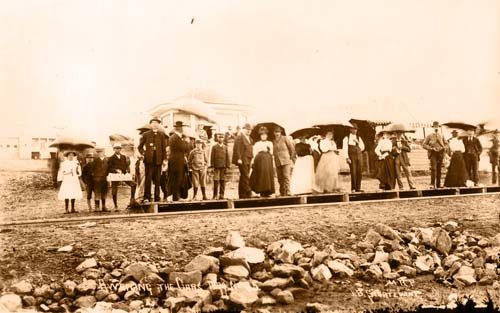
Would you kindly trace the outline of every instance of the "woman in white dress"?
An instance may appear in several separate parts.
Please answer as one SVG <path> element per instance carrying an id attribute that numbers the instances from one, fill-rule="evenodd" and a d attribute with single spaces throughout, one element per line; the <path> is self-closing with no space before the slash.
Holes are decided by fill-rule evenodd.
<path id="1" fill-rule="evenodd" d="M 71 213 L 78 213 L 75 209 L 75 199 L 82 199 L 82 192 L 80 183 L 79 178 L 81 175 L 81 168 L 79 163 L 76 158 L 76 152 L 70 151 L 65 154 L 66 158 L 61 164 L 59 169 L 58 176 L 58 181 L 62 181 L 58 195 L 58 200 L 64 200 L 65 204 L 65 214 L 70 213 L 68 210 L 69 202 L 71 202 Z"/>
<path id="2" fill-rule="evenodd" d="M 322 153 L 316 169 L 314 191 L 318 193 L 328 193 L 340 190 L 339 185 L 339 170 L 340 166 L 339 159 L 339 150 L 334 140 L 333 141 L 334 136 L 333 131 L 327 131 L 324 138 L 319 143 L 319 148 Z"/>
<path id="3" fill-rule="evenodd" d="M 397 147 L 394 146 L 393 142 L 390 138 L 391 134 L 385 131 L 382 131 L 382 138 L 378 142 L 376 147 L 374 151 L 377 156 L 378 160 L 378 170 L 377 177 L 380 183 L 379 184 L 380 189 L 385 190 L 391 190 L 395 189 L 396 177 L 397 179 L 395 162 L 393 152 Z"/>
<path id="4" fill-rule="evenodd" d="M 297 157 L 293 170 L 290 185 L 291 194 L 295 195 L 312 193 L 313 189 L 314 181 L 314 158 L 313 160 L 311 145 L 306 142 L 306 137 L 301 137 L 299 142 L 295 146 Z"/>

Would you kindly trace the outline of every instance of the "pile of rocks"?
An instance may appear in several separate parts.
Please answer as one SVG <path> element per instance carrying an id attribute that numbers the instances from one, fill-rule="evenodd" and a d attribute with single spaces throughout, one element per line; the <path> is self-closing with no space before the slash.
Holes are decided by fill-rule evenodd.
<path id="1" fill-rule="evenodd" d="M 227 235 L 225 247 L 209 247 L 204 253 L 195 257 L 180 271 L 174 271 L 172 265 L 164 262 L 132 262 L 106 257 L 106 251 L 99 251 L 81 263 L 75 270 L 82 276 L 80 281 L 67 281 L 34 287 L 29 281 L 21 281 L 11 286 L 12 293 L 0 297 L 0 306 L 15 311 L 23 306 L 49 312 L 61 312 L 78 310 L 84 312 L 98 309 L 102 312 L 180 312 L 208 312 L 218 310 L 239 310 L 291 303 L 314 284 L 332 280 L 355 279 L 373 282 L 415 277 L 419 275 L 433 275 L 437 281 L 460 288 L 477 283 L 484 285 L 494 284 L 498 287 L 498 278 L 500 262 L 500 234 L 490 239 L 470 234 L 466 231 L 461 231 L 455 222 L 448 223 L 427 228 L 414 228 L 407 231 L 398 231 L 386 225 L 378 224 L 367 231 L 363 241 L 357 243 L 349 249 L 336 249 L 334 245 L 328 245 L 323 249 L 305 245 L 290 239 L 284 239 L 269 244 L 259 243 L 249 247 L 238 232 L 232 231 Z M 315 312 L 324 309 L 320 304 L 309 304 L 306 310 Z"/>

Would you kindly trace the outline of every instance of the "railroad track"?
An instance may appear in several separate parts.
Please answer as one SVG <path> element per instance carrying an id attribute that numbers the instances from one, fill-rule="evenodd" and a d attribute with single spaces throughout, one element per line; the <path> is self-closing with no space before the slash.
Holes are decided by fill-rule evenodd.
<path id="1" fill-rule="evenodd" d="M 237 199 L 184 202 L 154 202 L 140 207 L 148 213 L 133 213 L 109 215 L 100 215 L 80 217 L 14 221 L 0 223 L 0 227 L 30 225 L 39 225 L 89 222 L 94 221 L 107 221 L 125 219 L 140 219 L 165 218 L 174 216 L 200 214 L 215 213 L 229 214 L 260 210 L 295 209 L 301 209 L 347 205 L 351 203 L 364 203 L 387 202 L 466 197 L 486 195 L 500 195 L 500 186 L 491 186 L 487 187 L 453 188 L 389 191 L 354 193 L 339 193 L 267 198 Z"/>

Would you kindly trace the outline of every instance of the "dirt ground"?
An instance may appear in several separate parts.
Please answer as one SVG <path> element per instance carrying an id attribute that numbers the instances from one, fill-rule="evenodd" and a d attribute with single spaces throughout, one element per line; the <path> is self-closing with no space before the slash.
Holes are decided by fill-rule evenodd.
<path id="1" fill-rule="evenodd" d="M 65 217 L 86 216 L 104 214 L 123 214 L 129 202 L 130 194 L 130 187 L 122 184 L 119 188 L 118 203 L 120 212 L 100 213 L 89 213 L 87 207 L 86 199 L 76 201 L 76 209 L 80 213 L 68 215 L 64 215 L 64 202 L 57 199 L 57 190 L 52 185 L 49 174 L 30 172 L 8 171 L 0 171 L 0 222 L 36 219 L 58 218 Z M 362 188 L 366 191 L 378 191 L 378 182 L 376 179 L 365 177 L 362 183 Z M 228 182 L 226 188 L 226 196 L 233 199 L 237 198 L 237 182 Z M 417 188 L 428 188 L 430 179 L 428 176 L 419 176 L 414 178 Z M 347 175 L 340 175 L 341 188 L 346 191 L 350 190 L 350 177 Z M 487 173 L 480 176 L 482 184 L 489 184 L 491 178 Z M 109 192 L 106 204 L 108 208 L 113 209 L 113 206 L 110 193 Z M 212 185 L 207 186 L 207 194 L 210 199 L 212 196 Z M 404 187 L 408 188 L 407 181 L 403 178 Z M 191 200 L 192 194 L 192 189 L 189 195 Z M 197 199 L 201 199 L 200 192 Z"/>
<path id="2" fill-rule="evenodd" d="M 458 221 L 465 230 L 487 236 L 492 236 L 500 232 L 499 215 L 500 195 L 479 195 L 452 199 L 411 200 L 395 202 L 339 205 L 328 208 L 286 209 L 227 214 L 213 213 L 203 215 L 179 216 L 160 219 L 122 220 L 99 222 L 95 228 L 80 228 L 75 224 L 59 224 L 44 226 L 3 227 L 0 232 L 0 275 L 3 279 L 3 287 L 7 286 L 14 280 L 27 277 L 45 283 L 52 279 L 63 280 L 74 277 L 74 269 L 84 258 L 83 254 L 103 248 L 115 255 L 122 255 L 131 260 L 148 258 L 154 261 L 172 261 L 179 269 L 208 246 L 222 246 L 228 230 L 238 230 L 250 245 L 263 241 L 267 243 L 284 238 L 292 238 L 304 244 L 311 244 L 321 248 L 332 243 L 338 251 L 348 250 L 373 225 L 382 222 L 398 229 L 407 229 L 452 220 Z M 320 302 L 338 309 L 363 309 L 395 306 L 411 307 L 420 304 L 443 304 L 449 293 L 472 294 L 485 298 L 487 287 L 474 287 L 459 291 L 433 282 L 431 277 L 421 277 L 416 280 L 414 288 L 397 286 L 398 290 L 419 291 L 420 295 L 405 298 L 385 299 L 372 303 L 367 297 L 355 295 L 354 281 L 334 282 L 315 286 L 297 298 L 296 303 L 287 307 L 279 307 L 283 311 L 300 311 L 307 302 Z M 50 252 L 51 248 L 64 246 L 73 243 L 80 243 L 83 250 L 70 254 Z M 489 289 L 495 299 L 496 305 L 500 305 L 500 291 Z M 363 287 L 387 290 L 382 284 Z"/>

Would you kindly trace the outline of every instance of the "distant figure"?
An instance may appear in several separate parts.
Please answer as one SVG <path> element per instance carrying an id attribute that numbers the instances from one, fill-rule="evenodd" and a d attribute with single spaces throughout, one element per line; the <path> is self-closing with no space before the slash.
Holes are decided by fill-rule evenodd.
<path id="1" fill-rule="evenodd" d="M 167 137 L 164 132 L 159 130 L 161 120 L 155 117 L 150 120 L 151 130 L 147 131 L 142 135 L 138 148 L 139 152 L 144 155 L 145 173 L 144 202 L 147 203 L 151 201 L 151 184 L 154 183 L 154 201 L 160 201 L 160 184 L 161 166 L 166 160 Z"/>
<path id="2" fill-rule="evenodd" d="M 452 130 L 452 139 L 451 137 L 448 144 L 449 148 L 449 153 L 451 157 L 450 163 L 447 172 L 445 179 L 444 186 L 449 187 L 462 187 L 466 186 L 466 182 L 469 178 L 466 168 L 463 155 L 465 148 L 462 140 L 459 139 L 457 130 Z"/>
<path id="3" fill-rule="evenodd" d="M 268 129 L 262 126 L 259 130 L 260 140 L 253 145 L 253 155 L 255 155 L 252 168 L 252 172 L 250 178 L 250 184 L 252 191 L 259 194 L 263 197 L 270 197 L 275 191 L 273 157 L 273 146 L 272 142 L 268 140 Z"/>
<path id="4" fill-rule="evenodd" d="M 237 137 L 234 144 L 233 149 L 232 163 L 238 166 L 240 174 L 238 188 L 239 199 L 249 198 L 251 197 L 250 176 L 250 168 L 253 155 L 252 141 L 250 137 L 250 133 L 252 129 L 250 124 L 245 124 L 241 130 L 241 133 Z"/>
<path id="5" fill-rule="evenodd" d="M 93 190 L 94 189 L 92 175 L 92 168 L 94 159 L 94 155 L 92 153 L 88 153 L 86 156 L 86 162 L 82 169 L 82 179 L 86 187 L 86 189 L 87 203 L 89 212 L 92 212 L 92 205 L 91 205 Z"/>
<path id="6" fill-rule="evenodd" d="M 339 190 L 339 170 L 340 166 L 339 159 L 339 150 L 334 140 L 333 141 L 334 135 L 333 131 L 327 131 L 324 138 L 319 143 L 319 149 L 322 153 L 316 169 L 314 191 L 320 193 L 330 193 Z"/>
<path id="7" fill-rule="evenodd" d="M 187 169 L 187 155 L 189 151 L 189 143 L 187 142 L 189 138 L 183 136 L 183 127 L 185 126 L 182 121 L 177 121 L 174 126 L 175 127 L 175 131 L 169 139 L 169 146 L 168 171 L 167 175 L 168 185 L 168 189 L 172 194 L 173 201 L 179 201 L 181 197 L 181 192 L 186 185 L 186 177 L 188 176 Z"/>
<path id="8" fill-rule="evenodd" d="M 273 142 L 273 151 L 275 163 L 279 185 L 280 195 L 283 196 L 287 196 L 291 195 L 290 190 L 290 183 L 291 173 L 292 167 L 296 159 L 296 152 L 292 142 L 288 138 L 283 135 L 283 129 L 280 127 L 276 127 L 274 130 L 275 139 Z"/>
<path id="9" fill-rule="evenodd" d="M 396 169 L 397 183 L 400 190 L 403 190 L 403 185 L 401 171 L 402 169 L 407 179 L 408 184 L 410 189 L 416 189 L 413 179 L 410 166 L 411 166 L 409 157 L 408 155 L 411 151 L 410 143 L 406 137 L 400 132 L 395 132 L 395 136 L 393 139 L 393 144 L 396 148 L 395 165 Z"/>
<path id="10" fill-rule="evenodd" d="M 377 155 L 379 164 L 378 169 L 378 173 L 377 177 L 380 183 L 379 187 L 383 190 L 390 190 L 395 189 L 396 179 L 396 168 L 394 159 L 396 147 L 394 146 L 392 141 L 390 138 L 390 133 L 383 131 L 382 134 L 382 138 L 378 142 L 375 148 L 375 154 Z"/>
<path id="11" fill-rule="evenodd" d="M 358 126 L 355 123 L 350 129 L 350 133 L 343 140 L 343 153 L 347 158 L 347 162 L 349 166 L 351 179 L 351 192 L 361 192 L 362 170 L 362 153 L 365 149 L 364 143 L 361 137 L 357 134 Z"/>
<path id="12" fill-rule="evenodd" d="M 94 192 L 95 211 L 99 211 L 101 201 L 101 208 L 102 212 L 109 212 L 106 206 L 106 198 L 108 189 L 107 180 L 106 180 L 108 173 L 108 160 L 104 154 L 104 148 L 96 148 L 97 157 L 94 159 L 92 167 L 92 181 Z"/>
<path id="13" fill-rule="evenodd" d="M 312 193 L 313 189 L 314 181 L 314 159 L 313 159 L 311 146 L 307 143 L 305 137 L 301 137 L 300 142 L 295 145 L 295 149 L 297 157 L 291 177 L 290 188 L 291 194 L 295 195 Z"/>
<path id="14" fill-rule="evenodd" d="M 477 186 L 479 182 L 478 165 L 480 160 L 480 156 L 482 152 L 482 146 L 479 140 L 475 135 L 475 130 L 467 130 L 467 137 L 463 138 L 464 148 L 465 146 L 465 151 L 464 156 L 465 164 L 469 177 L 474 183 Z"/>
<path id="15" fill-rule="evenodd" d="M 445 141 L 443 137 L 439 132 L 440 124 L 436 121 L 434 121 L 432 127 L 434 131 L 431 134 L 427 135 L 422 145 L 424 149 L 426 149 L 428 153 L 428 157 L 430 161 L 431 175 L 431 188 L 441 188 L 441 172 L 446 146 Z"/>
<path id="16" fill-rule="evenodd" d="M 109 173 L 116 173 L 123 174 L 130 173 L 130 159 L 126 156 L 121 153 L 122 147 L 121 143 L 116 142 L 113 147 L 115 153 L 108 159 Z M 112 198 L 114 206 L 114 210 L 118 212 L 117 196 L 118 190 L 118 186 L 120 182 L 116 181 L 111 182 Z M 135 201 L 134 197 L 136 186 L 135 182 L 131 181 L 125 181 L 124 183 L 131 187 L 131 192 L 130 197 L 129 206 L 133 206 Z"/>
<path id="17" fill-rule="evenodd" d="M 227 146 L 224 143 L 224 135 L 220 133 L 216 133 L 215 136 L 217 142 L 212 148 L 210 161 L 214 172 L 213 177 L 213 199 L 224 199 L 225 187 L 225 182 L 226 170 L 230 168 L 230 162 L 228 150 Z"/>
<path id="18" fill-rule="evenodd" d="M 188 160 L 188 165 L 192 175 L 193 192 L 193 196 L 192 200 L 196 200 L 197 192 L 200 187 L 201 189 L 203 200 L 207 200 L 206 191 L 206 177 L 207 173 L 208 159 L 203 148 L 203 140 L 199 139 L 196 139 L 195 144 L 195 148 L 189 153 Z"/>
<path id="19" fill-rule="evenodd" d="M 490 149 L 488 154 L 489 154 L 490 161 L 492 168 L 492 184 L 496 184 L 497 183 L 498 175 L 499 153 L 499 141 L 497 137 L 496 133 L 494 133 L 491 139 L 492 145 Z M 499 182 L 500 184 L 500 179 Z"/>
<path id="20" fill-rule="evenodd" d="M 62 182 L 60 188 L 58 195 L 58 200 L 64 200 L 65 204 L 65 214 L 70 213 L 68 210 L 69 203 L 71 200 L 71 213 L 77 213 L 78 213 L 75 209 L 75 199 L 82 199 L 82 192 L 79 179 L 81 175 L 81 170 L 79 162 L 76 159 L 76 152 L 71 151 L 64 153 L 67 159 L 61 163 L 58 174 L 58 178 L 57 180 Z"/>

